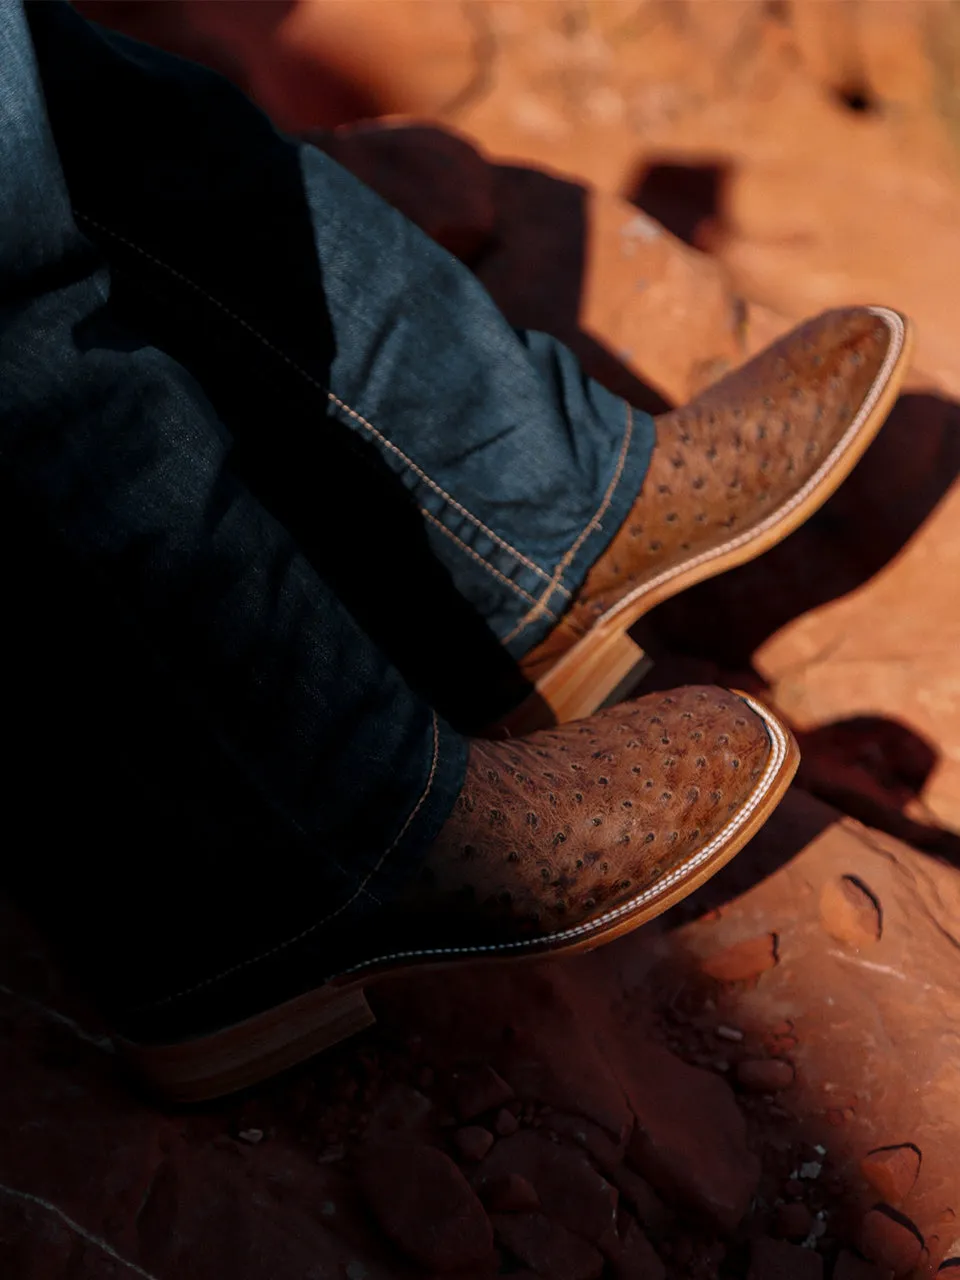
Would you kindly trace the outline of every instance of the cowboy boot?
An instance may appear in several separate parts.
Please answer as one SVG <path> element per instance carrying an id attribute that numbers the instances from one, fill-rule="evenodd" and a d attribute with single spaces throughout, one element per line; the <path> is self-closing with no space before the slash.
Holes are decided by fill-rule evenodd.
<path id="1" fill-rule="evenodd" d="M 145 1079 L 165 1097 L 181 1102 L 210 1097 L 247 1086 L 348 1036 L 372 1021 L 363 990 L 386 976 L 473 963 L 540 959 L 591 950 L 642 925 L 684 897 L 723 866 L 765 822 L 784 794 L 799 762 L 795 742 L 771 712 L 750 698 L 712 687 L 695 687 L 645 696 L 579 722 L 508 741 L 474 740 L 460 797 L 412 883 L 399 899 L 341 927 L 333 917 L 257 961 L 241 964 L 219 977 L 198 973 L 196 986 L 161 1007 L 126 1018 L 120 1044 Z"/>
<path id="2" fill-rule="evenodd" d="M 682 408 L 656 418 L 656 443 L 642 489 L 628 516 L 553 630 L 521 660 L 521 669 L 536 691 L 503 721 L 513 734 L 589 715 L 624 683 L 644 656 L 627 632 L 650 609 L 692 585 L 749 561 L 797 529 L 837 490 L 878 432 L 894 402 L 906 372 L 911 342 L 908 322 L 894 311 L 879 307 L 852 307 L 828 312 L 801 325 Z"/>

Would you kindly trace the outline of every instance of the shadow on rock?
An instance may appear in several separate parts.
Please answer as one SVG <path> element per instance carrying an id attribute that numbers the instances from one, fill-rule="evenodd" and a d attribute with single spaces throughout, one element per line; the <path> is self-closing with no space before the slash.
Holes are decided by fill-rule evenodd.
<path id="1" fill-rule="evenodd" d="M 766 682 L 753 665 L 753 655 L 770 638 L 795 619 L 854 592 L 895 561 L 946 497 L 960 471 L 960 404 L 931 393 L 909 392 L 900 397 L 883 429 L 854 472 L 832 499 L 799 530 L 759 559 L 694 588 L 654 610 L 638 628 L 642 642 L 658 663 L 639 691 L 698 680 L 735 684 L 763 697 Z M 939 826 L 924 808 L 920 795 L 939 758 L 937 748 L 907 726 L 881 716 L 866 715 L 798 734 L 805 760 L 800 780 L 817 794 L 864 821 L 945 857 L 957 858 L 960 848 L 957 837 Z"/>
<path id="2" fill-rule="evenodd" d="M 894 720 L 875 716 L 863 716 L 829 724 L 797 736 L 802 756 L 798 782 L 813 794 L 865 824 L 887 832 L 908 843 L 960 865 L 960 835 L 943 829 L 920 798 L 940 756 L 937 749 L 912 729 Z"/>
<path id="3" fill-rule="evenodd" d="M 960 471 L 960 404 L 939 395 L 909 392 L 901 396 L 877 438 L 850 477 L 828 503 L 790 537 L 758 559 L 688 591 L 657 609 L 648 619 L 663 644 L 675 653 L 715 660 L 729 669 L 749 669 L 753 652 L 788 622 L 862 586 L 899 555 L 948 493 Z"/>
<path id="4" fill-rule="evenodd" d="M 708 251 L 715 235 L 722 229 L 725 215 L 727 188 L 733 174 L 733 165 L 725 158 L 694 163 L 669 159 L 644 161 L 632 182 L 627 184 L 624 197 L 665 227 L 680 240 L 695 248 Z"/>

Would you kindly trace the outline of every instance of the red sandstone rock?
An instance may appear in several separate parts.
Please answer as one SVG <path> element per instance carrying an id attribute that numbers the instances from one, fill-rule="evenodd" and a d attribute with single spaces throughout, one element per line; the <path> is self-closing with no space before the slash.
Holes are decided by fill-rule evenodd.
<path id="1" fill-rule="evenodd" d="M 779 1091 L 790 1087 L 794 1080 L 794 1069 L 791 1063 L 778 1059 L 743 1060 L 737 1066 L 736 1075 L 739 1083 L 745 1088 L 753 1092 L 769 1093 Z"/>
<path id="2" fill-rule="evenodd" d="M 506 1108 L 502 1108 L 498 1113 L 495 1122 L 495 1129 L 498 1135 L 504 1137 L 509 1136 L 517 1132 L 519 1128 L 519 1122 L 515 1114 Z"/>
<path id="3" fill-rule="evenodd" d="M 621 1165 L 610 1171 L 609 1176 L 620 1192 L 622 1198 L 630 1205 L 642 1226 L 656 1234 L 661 1235 L 665 1232 L 671 1216 L 670 1212 L 647 1180 L 625 1165 Z"/>
<path id="4" fill-rule="evenodd" d="M 823 1264 L 819 1255 L 812 1250 L 804 1249 L 792 1244 L 762 1236 L 754 1242 L 747 1280 L 821 1280 L 823 1273 Z"/>
<path id="5" fill-rule="evenodd" d="M 919 1261 L 923 1250 L 923 1243 L 916 1232 L 880 1207 L 867 1211 L 861 1225 L 860 1249 L 866 1257 L 881 1266 L 889 1268 L 896 1276 L 902 1276 L 912 1271 Z"/>
<path id="6" fill-rule="evenodd" d="M 918 1177 L 921 1162 L 920 1154 L 915 1147 L 907 1144 L 872 1151 L 860 1161 L 860 1172 L 865 1179 L 880 1195 L 884 1201 L 892 1205 L 897 1205 L 909 1195 Z"/>
<path id="7" fill-rule="evenodd" d="M 621 1250 L 613 1263 L 613 1273 L 617 1280 L 665 1280 L 666 1270 L 663 1263 L 640 1226 L 631 1220 L 624 1237 Z"/>
<path id="8" fill-rule="evenodd" d="M 727 1229 L 733 1229 L 744 1215 L 758 1182 L 761 1164 L 747 1146 L 745 1123 L 730 1087 L 714 1074 L 687 1065 L 656 1044 L 649 1044 L 631 1053 L 630 1078 L 624 1082 L 638 1122 L 628 1150 L 628 1158 L 633 1167 L 664 1193 L 678 1195 Z"/>
<path id="9" fill-rule="evenodd" d="M 456 1131 L 454 1135 L 454 1141 L 461 1155 L 466 1161 L 479 1162 L 487 1155 L 494 1143 L 494 1136 L 490 1131 L 480 1126 L 466 1126 Z"/>
<path id="10" fill-rule="evenodd" d="M 704 959 L 700 966 L 708 976 L 723 982 L 736 982 L 756 977 L 777 964 L 777 939 L 775 934 L 765 934 L 732 945 Z"/>
<path id="11" fill-rule="evenodd" d="M 776 1218 L 777 1235 L 791 1241 L 802 1241 L 807 1237 L 811 1230 L 814 1220 L 813 1216 L 805 1204 L 798 1202 L 792 1202 L 780 1206 L 777 1211 Z"/>
<path id="12" fill-rule="evenodd" d="M 879 1267 L 875 1263 L 868 1261 L 848 1250 L 843 1250 L 838 1257 L 833 1272 L 833 1280 L 892 1280 L 893 1272 L 888 1268 Z"/>
<path id="13" fill-rule="evenodd" d="M 471 1120 L 482 1113 L 499 1108 L 515 1096 L 511 1086 L 489 1066 L 461 1069 L 453 1076 L 452 1087 L 454 1102 L 458 1114 L 462 1120 Z"/>
<path id="14" fill-rule="evenodd" d="M 385 1137 L 402 1133 L 409 1136 L 427 1137 L 434 1109 L 431 1100 L 417 1090 L 401 1084 L 393 1084 L 386 1088 L 372 1113 L 365 1136 L 371 1139 Z"/>
<path id="15" fill-rule="evenodd" d="M 594 1242 L 604 1237 L 615 1222 L 618 1193 L 601 1175 L 581 1152 L 551 1141 L 535 1132 L 525 1130 L 500 1141 L 478 1170 L 478 1183 L 510 1173 L 520 1174 L 535 1188 L 545 1213 L 574 1233 Z"/>
<path id="16" fill-rule="evenodd" d="M 881 912 L 874 898 L 856 878 L 849 876 L 841 876 L 826 882 L 820 894 L 820 917 L 822 926 L 830 936 L 857 950 L 875 943 L 881 936 Z"/>
<path id="17" fill-rule="evenodd" d="M 440 1271 L 461 1269 L 480 1263 L 489 1255 L 493 1244 L 491 1224 L 481 1203 L 453 1161 L 438 1149 L 410 1142 L 386 1141 L 364 1145 L 358 1156 L 358 1176 L 372 1212 L 388 1236 L 405 1254 L 425 1267 Z"/>
<path id="18" fill-rule="evenodd" d="M 508 1172 L 481 1179 L 478 1186 L 479 1193 L 488 1210 L 496 1212 L 528 1212 L 538 1210 L 541 1206 L 539 1196 L 534 1186 L 521 1174 L 514 1172 Z"/>
<path id="19" fill-rule="evenodd" d="M 551 1132 L 563 1137 L 588 1153 L 604 1174 L 621 1164 L 625 1152 L 626 1142 L 626 1134 L 621 1142 L 614 1142 L 603 1128 L 591 1121 L 582 1117 L 566 1115 L 553 1111 L 545 1120 L 545 1127 Z"/>
<path id="20" fill-rule="evenodd" d="M 545 1280 L 598 1280 L 604 1269 L 603 1255 L 587 1242 L 541 1214 L 493 1214 L 493 1222 L 498 1240 L 512 1253 Z"/>

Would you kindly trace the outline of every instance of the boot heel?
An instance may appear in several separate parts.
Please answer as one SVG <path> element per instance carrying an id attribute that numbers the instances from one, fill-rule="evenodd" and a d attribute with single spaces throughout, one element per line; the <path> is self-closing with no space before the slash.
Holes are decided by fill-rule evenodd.
<path id="1" fill-rule="evenodd" d="M 147 1087 L 165 1100 L 178 1104 L 204 1101 L 243 1089 L 309 1058 L 372 1025 L 375 1020 L 361 987 L 339 988 L 326 986 L 298 997 L 260 1015 L 204 1037 L 169 1045 L 147 1046 L 119 1040 L 117 1047 Z"/>
<path id="2" fill-rule="evenodd" d="M 579 654 L 575 648 L 543 678 L 537 687 L 537 694 L 551 709 L 557 724 L 588 717 L 601 707 L 613 704 L 629 692 L 652 664 L 641 646 L 625 632 L 617 631 L 604 638 L 590 637 L 594 641 Z"/>
<path id="3" fill-rule="evenodd" d="M 606 637 L 592 635 L 563 658 L 538 683 L 534 692 L 518 707 L 484 735 L 496 738 L 518 736 L 591 715 L 601 707 L 619 701 L 629 692 L 653 664 L 644 649 L 624 631 L 612 631 Z"/>

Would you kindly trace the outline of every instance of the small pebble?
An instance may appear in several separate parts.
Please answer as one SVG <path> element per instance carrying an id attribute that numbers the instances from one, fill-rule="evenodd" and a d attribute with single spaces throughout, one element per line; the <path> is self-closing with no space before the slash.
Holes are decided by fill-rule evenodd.
<path id="1" fill-rule="evenodd" d="M 804 1240 L 811 1232 L 814 1223 L 814 1219 L 808 1208 L 802 1203 L 794 1201 L 780 1206 L 776 1216 L 776 1234 L 788 1240 Z"/>
<path id="2" fill-rule="evenodd" d="M 519 1121 L 516 1115 L 505 1108 L 500 1110 L 496 1118 L 495 1127 L 497 1134 L 503 1137 L 509 1136 L 515 1133 L 519 1128 Z"/>
<path id="3" fill-rule="evenodd" d="M 898 1277 L 910 1273 L 919 1262 L 923 1247 L 922 1241 L 914 1231 L 880 1207 L 876 1207 L 865 1214 L 862 1222 L 860 1248 L 866 1257 L 879 1265 L 887 1267 Z"/>
<path id="4" fill-rule="evenodd" d="M 837 1257 L 832 1280 L 891 1280 L 892 1273 L 889 1269 L 881 1268 L 844 1248 Z"/>
<path id="5" fill-rule="evenodd" d="M 540 1208 L 540 1201 L 537 1191 L 527 1179 L 514 1171 L 484 1181 L 479 1188 L 479 1194 L 486 1208 L 492 1212 L 532 1212 Z"/>
<path id="6" fill-rule="evenodd" d="M 799 1173 L 801 1179 L 808 1179 L 812 1180 L 818 1178 L 822 1170 L 822 1164 L 816 1161 L 804 1162 L 800 1167 Z"/>
<path id="7" fill-rule="evenodd" d="M 495 1141 L 493 1134 L 488 1130 L 480 1126 L 471 1125 L 458 1129 L 454 1135 L 454 1141 L 463 1159 L 474 1162 L 479 1162 L 488 1154 Z"/>
<path id="8" fill-rule="evenodd" d="M 726 1041 L 738 1043 L 744 1040 L 744 1034 L 741 1030 L 731 1027 L 722 1025 L 715 1028 L 715 1033 L 717 1037 Z"/>
<path id="9" fill-rule="evenodd" d="M 468 1121 L 484 1112 L 497 1110 L 514 1097 L 514 1090 L 489 1064 L 475 1069 L 465 1069 L 454 1074 L 452 1081 L 455 1106 L 461 1120 Z"/>
<path id="10" fill-rule="evenodd" d="M 777 964 L 777 935 L 770 933 L 736 943 L 704 959 L 701 963 L 701 969 L 709 976 L 720 982 L 737 982 L 756 977 Z"/>
<path id="11" fill-rule="evenodd" d="M 872 1151 L 860 1161 L 860 1171 L 863 1177 L 885 1202 L 894 1205 L 903 1201 L 913 1188 L 919 1173 L 921 1160 L 919 1151 L 909 1144 Z"/>
<path id="12" fill-rule="evenodd" d="M 822 1261 L 817 1254 L 781 1240 L 759 1237 L 753 1241 L 750 1265 L 746 1280 L 822 1280 L 823 1272 Z"/>
<path id="13" fill-rule="evenodd" d="M 794 1081 L 794 1069 L 791 1063 L 777 1058 L 746 1060 L 739 1063 L 737 1069 L 737 1080 L 746 1089 L 756 1092 L 772 1093 L 791 1087 Z"/>
<path id="14" fill-rule="evenodd" d="M 260 1143 L 263 1140 L 264 1134 L 262 1130 L 258 1128 L 250 1128 L 239 1131 L 237 1136 L 240 1141 L 253 1145 Z"/>
<path id="15" fill-rule="evenodd" d="M 882 930 L 881 914 L 878 902 L 864 885 L 853 876 L 841 876 L 827 882 L 823 887 L 820 898 L 820 918 L 822 927 L 830 936 L 856 950 L 872 945 L 880 938 Z"/>

